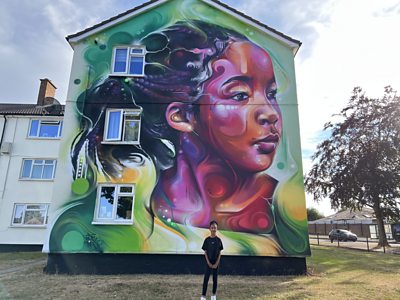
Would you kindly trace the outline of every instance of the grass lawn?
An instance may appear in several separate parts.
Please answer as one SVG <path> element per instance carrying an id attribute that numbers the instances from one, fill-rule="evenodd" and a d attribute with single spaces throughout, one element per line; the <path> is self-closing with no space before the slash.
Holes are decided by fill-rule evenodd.
<path id="1" fill-rule="evenodd" d="M 380 253 L 371 253 L 340 248 L 312 246 L 312 257 L 307 259 L 310 276 L 219 276 L 219 282 L 218 299 L 344 299 L 400 299 L 400 256 Z M 40 253 L 0 253 L 0 299 L 114 299 L 200 299 L 202 276 L 194 275 L 173 276 L 169 275 L 112 275 L 108 276 L 90 275 L 44 275 L 42 271 L 44 264 L 39 262 L 47 257 Z M 16 267 L 12 273 L 4 273 L 4 269 Z M 37 260 L 40 264 L 29 264 Z"/>

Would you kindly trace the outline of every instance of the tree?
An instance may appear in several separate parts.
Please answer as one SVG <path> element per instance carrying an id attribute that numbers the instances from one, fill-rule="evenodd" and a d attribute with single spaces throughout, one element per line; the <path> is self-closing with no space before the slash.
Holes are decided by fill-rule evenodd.
<path id="1" fill-rule="evenodd" d="M 307 208 L 307 217 L 308 221 L 312 221 L 317 220 L 325 217 L 324 216 L 324 215 L 320 213 L 317 209 L 313 208 Z"/>
<path id="2" fill-rule="evenodd" d="M 306 178 L 305 185 L 308 192 L 312 193 L 316 201 L 326 197 L 330 198 L 332 209 L 348 208 L 355 210 L 360 210 L 365 206 L 373 209 L 378 223 L 379 246 L 388 245 L 384 227 L 384 218 L 398 218 L 400 214 L 400 125 L 400 98 L 391 87 L 386 87 L 383 97 L 379 99 L 368 98 L 360 87 L 356 87 L 347 105 L 338 115 L 334 115 L 334 121 L 325 124 L 324 130 L 330 132 L 330 137 L 319 144 L 315 153 L 312 158 L 314 163 Z"/>

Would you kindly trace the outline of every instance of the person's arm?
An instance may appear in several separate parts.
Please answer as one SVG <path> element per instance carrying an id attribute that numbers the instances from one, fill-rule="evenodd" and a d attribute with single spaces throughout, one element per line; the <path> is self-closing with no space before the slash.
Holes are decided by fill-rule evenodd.
<path id="1" fill-rule="evenodd" d="M 220 252 L 217 259 L 216 263 L 213 265 L 212 266 L 213 269 L 216 269 L 219 265 L 221 256 L 221 252 Z"/>
<path id="2" fill-rule="evenodd" d="M 212 268 L 214 266 L 210 263 L 207 253 L 206 249 L 205 252 L 205 256 L 207 264 L 209 268 Z"/>
<path id="3" fill-rule="evenodd" d="M 212 264 L 212 268 L 216 269 L 219 265 L 222 253 L 223 247 L 222 241 L 220 239 L 219 242 L 220 240 L 219 254 L 216 262 L 213 266 Z"/>

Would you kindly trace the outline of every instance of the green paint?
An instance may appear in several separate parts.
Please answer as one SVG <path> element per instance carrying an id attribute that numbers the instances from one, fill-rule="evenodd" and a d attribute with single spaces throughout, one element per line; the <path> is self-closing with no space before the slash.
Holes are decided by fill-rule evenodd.
<path id="1" fill-rule="evenodd" d="M 113 46 L 118 45 L 133 45 L 151 33 L 180 21 L 201 20 L 232 29 L 239 32 L 268 51 L 273 61 L 277 83 L 279 88 L 278 101 L 281 105 L 284 133 L 275 158 L 278 162 L 272 171 L 278 179 L 283 187 L 289 183 L 302 188 L 301 158 L 293 55 L 290 49 L 260 30 L 241 21 L 198 0 L 171 0 L 131 19 L 110 27 L 87 38 L 75 46 L 74 60 L 76 67 L 72 72 L 73 84 L 71 93 L 74 104 L 76 125 L 63 142 L 64 149 L 70 149 L 75 136 L 81 133 L 83 123 L 87 121 L 82 115 L 87 95 L 84 90 L 94 87 L 110 74 Z M 207 230 L 189 227 L 168 220 L 162 220 L 164 228 L 155 228 L 152 217 L 149 212 L 151 192 L 157 180 L 154 169 L 148 170 L 136 183 L 136 190 L 134 206 L 134 225 L 92 225 L 96 200 L 97 180 L 97 169 L 94 161 L 89 161 L 86 177 L 74 180 L 71 185 L 72 195 L 60 195 L 52 205 L 61 211 L 51 232 L 50 245 L 50 252 L 96 252 L 115 253 L 166 252 L 170 253 L 193 243 L 197 244 L 199 254 L 203 235 Z M 272 206 L 275 217 L 277 241 L 284 251 L 284 255 L 304 256 L 309 254 L 309 250 L 306 220 L 295 221 L 289 210 L 282 206 L 279 198 L 276 194 Z M 259 255 L 262 243 L 263 235 L 232 232 L 223 232 L 227 242 L 238 246 L 231 254 L 248 255 Z M 297 204 L 298 199 L 303 199 L 304 195 L 296 190 L 291 196 L 294 200 L 287 205 Z M 61 177 L 65 183 L 72 182 L 68 171 Z M 127 86 L 132 83 L 131 77 L 123 79 Z M 68 160 L 70 152 L 65 151 L 63 159 Z M 63 211 L 71 203 L 76 205 Z"/>
<path id="2" fill-rule="evenodd" d="M 80 179 L 76 179 L 72 184 L 71 188 L 74 194 L 75 193 L 77 195 L 82 195 L 86 193 L 89 189 L 90 185 L 88 180 L 85 178 L 78 178 Z"/>
<path id="3" fill-rule="evenodd" d="M 71 251 L 69 252 L 79 251 L 83 249 L 84 243 L 84 238 L 80 232 L 76 231 L 69 231 L 63 236 L 62 241 L 61 243 L 64 251 Z"/>

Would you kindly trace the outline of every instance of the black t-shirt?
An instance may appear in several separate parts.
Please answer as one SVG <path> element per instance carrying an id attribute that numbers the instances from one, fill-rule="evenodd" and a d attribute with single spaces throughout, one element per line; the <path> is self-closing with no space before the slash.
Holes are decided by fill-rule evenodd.
<path id="1" fill-rule="evenodd" d="M 207 254 L 209 260 L 211 264 L 217 263 L 216 262 L 220 253 L 223 249 L 223 245 L 221 240 L 219 237 L 215 236 L 216 237 L 207 237 L 204 241 L 202 248 Z"/>

